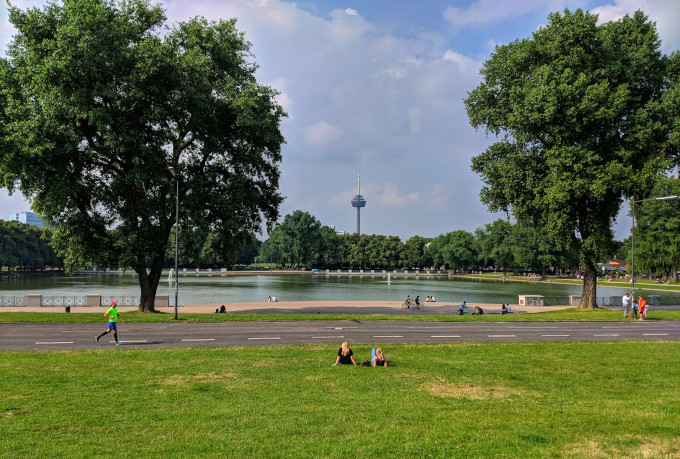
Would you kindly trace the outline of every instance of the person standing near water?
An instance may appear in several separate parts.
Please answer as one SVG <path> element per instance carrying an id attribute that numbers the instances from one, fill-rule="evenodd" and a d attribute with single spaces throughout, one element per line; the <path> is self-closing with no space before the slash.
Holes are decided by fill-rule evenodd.
<path id="1" fill-rule="evenodd" d="M 103 336 L 113 331 L 116 345 L 120 344 L 117 337 L 117 319 L 118 313 L 116 308 L 118 303 L 115 300 L 111 302 L 111 307 L 105 312 L 104 317 L 109 318 L 108 326 L 106 331 L 100 335 L 96 337 L 96 342 L 99 343 L 99 339 Z"/>
<path id="2" fill-rule="evenodd" d="M 624 314 L 623 317 L 627 319 L 628 315 L 630 307 L 630 297 L 628 293 L 626 293 L 622 299 L 622 302 Z"/>

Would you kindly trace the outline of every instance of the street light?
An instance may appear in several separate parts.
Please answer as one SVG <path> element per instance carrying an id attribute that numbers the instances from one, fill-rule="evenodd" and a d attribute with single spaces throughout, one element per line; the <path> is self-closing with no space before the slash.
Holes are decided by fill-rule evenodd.
<path id="1" fill-rule="evenodd" d="M 176 183 L 176 210 L 175 214 L 176 218 L 175 227 L 175 292 L 175 304 L 174 319 L 177 320 L 178 318 L 178 250 L 178 244 L 179 222 L 179 181 L 175 171 L 173 167 L 169 167 L 170 172 L 174 178 Z"/>
<path id="2" fill-rule="evenodd" d="M 680 198 L 679 196 L 666 196 L 664 197 L 659 197 L 632 201 L 632 240 L 631 263 L 631 273 L 632 277 L 631 282 L 631 296 L 634 302 L 635 281 L 634 256 L 634 248 L 635 226 L 635 204 L 638 203 L 648 201 L 664 201 L 678 199 Z"/>

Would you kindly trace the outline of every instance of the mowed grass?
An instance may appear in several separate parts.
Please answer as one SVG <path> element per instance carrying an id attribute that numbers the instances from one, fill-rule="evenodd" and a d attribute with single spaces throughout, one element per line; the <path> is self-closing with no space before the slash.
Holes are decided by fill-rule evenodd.
<path id="1" fill-rule="evenodd" d="M 295 321 L 362 320 L 423 321 L 466 322 L 483 321 L 487 322 L 510 321 L 535 322 L 548 321 L 624 321 L 622 311 L 603 308 L 589 309 L 570 308 L 561 310 L 550 310 L 546 306 L 546 312 L 508 315 L 488 314 L 480 316 L 436 315 L 429 315 L 425 312 L 416 312 L 404 315 L 370 314 L 312 314 L 290 313 L 243 313 L 211 314 L 179 313 L 178 320 L 182 322 L 228 322 L 251 321 Z M 58 323 L 96 323 L 105 321 L 103 311 L 95 313 L 69 313 L 13 312 L 0 312 L 0 323 L 23 322 Z M 152 314 L 147 314 L 135 311 L 119 313 L 119 323 L 174 323 L 174 313 L 159 312 Z M 663 310 L 652 307 L 649 313 L 649 320 L 680 320 L 680 310 Z M 627 320 L 633 320 L 630 316 Z"/>
<path id="2" fill-rule="evenodd" d="M 627 341 L 621 342 L 404 344 L 381 346 L 391 362 L 388 368 L 332 367 L 339 344 L 323 345 L 138 350 L 116 348 L 92 351 L 4 351 L 0 353 L 0 456 L 8 458 L 45 457 L 480 457 L 677 457 L 680 453 L 679 421 L 680 417 L 680 349 L 675 341 Z M 367 359 L 374 344 L 351 346 L 358 360 Z"/>

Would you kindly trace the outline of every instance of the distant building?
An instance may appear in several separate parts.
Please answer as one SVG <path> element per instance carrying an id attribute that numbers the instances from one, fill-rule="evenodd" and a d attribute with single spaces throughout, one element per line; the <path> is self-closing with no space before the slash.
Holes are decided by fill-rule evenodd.
<path id="1" fill-rule="evenodd" d="M 334 230 L 335 234 L 338 235 L 344 235 L 347 233 L 344 231 L 340 230 L 336 230 L 335 225 L 328 225 L 326 226 L 333 230 Z"/>
<path id="2" fill-rule="evenodd" d="M 22 222 L 42 229 L 44 225 L 42 221 L 35 213 L 28 211 L 25 212 L 9 214 L 9 220 Z"/>

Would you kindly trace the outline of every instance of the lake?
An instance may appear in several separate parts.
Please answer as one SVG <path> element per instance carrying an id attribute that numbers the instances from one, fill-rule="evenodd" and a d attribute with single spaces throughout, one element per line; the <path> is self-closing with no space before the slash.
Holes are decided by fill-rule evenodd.
<path id="1" fill-rule="evenodd" d="M 409 294 L 413 299 L 418 294 L 424 302 L 426 296 L 434 295 L 438 302 L 449 302 L 458 303 L 463 300 L 476 303 L 518 303 L 518 295 L 539 295 L 562 298 L 581 294 L 581 286 L 546 283 L 527 283 L 486 280 L 465 280 L 442 277 L 401 277 L 392 275 L 390 280 L 383 276 L 335 276 L 300 274 L 252 274 L 248 275 L 208 276 L 180 275 L 179 305 L 267 301 L 268 295 L 274 295 L 281 301 L 382 301 L 401 301 Z M 98 274 L 58 275 L 5 278 L 0 278 L 0 296 L 22 296 L 28 294 L 41 294 L 45 296 L 70 296 L 83 297 L 87 294 L 98 294 L 106 296 L 140 296 L 136 274 L 102 273 Z M 598 286 L 597 297 L 621 296 L 626 292 L 623 288 Z M 169 294 L 174 305 L 174 284 L 162 278 L 156 294 Z"/>

